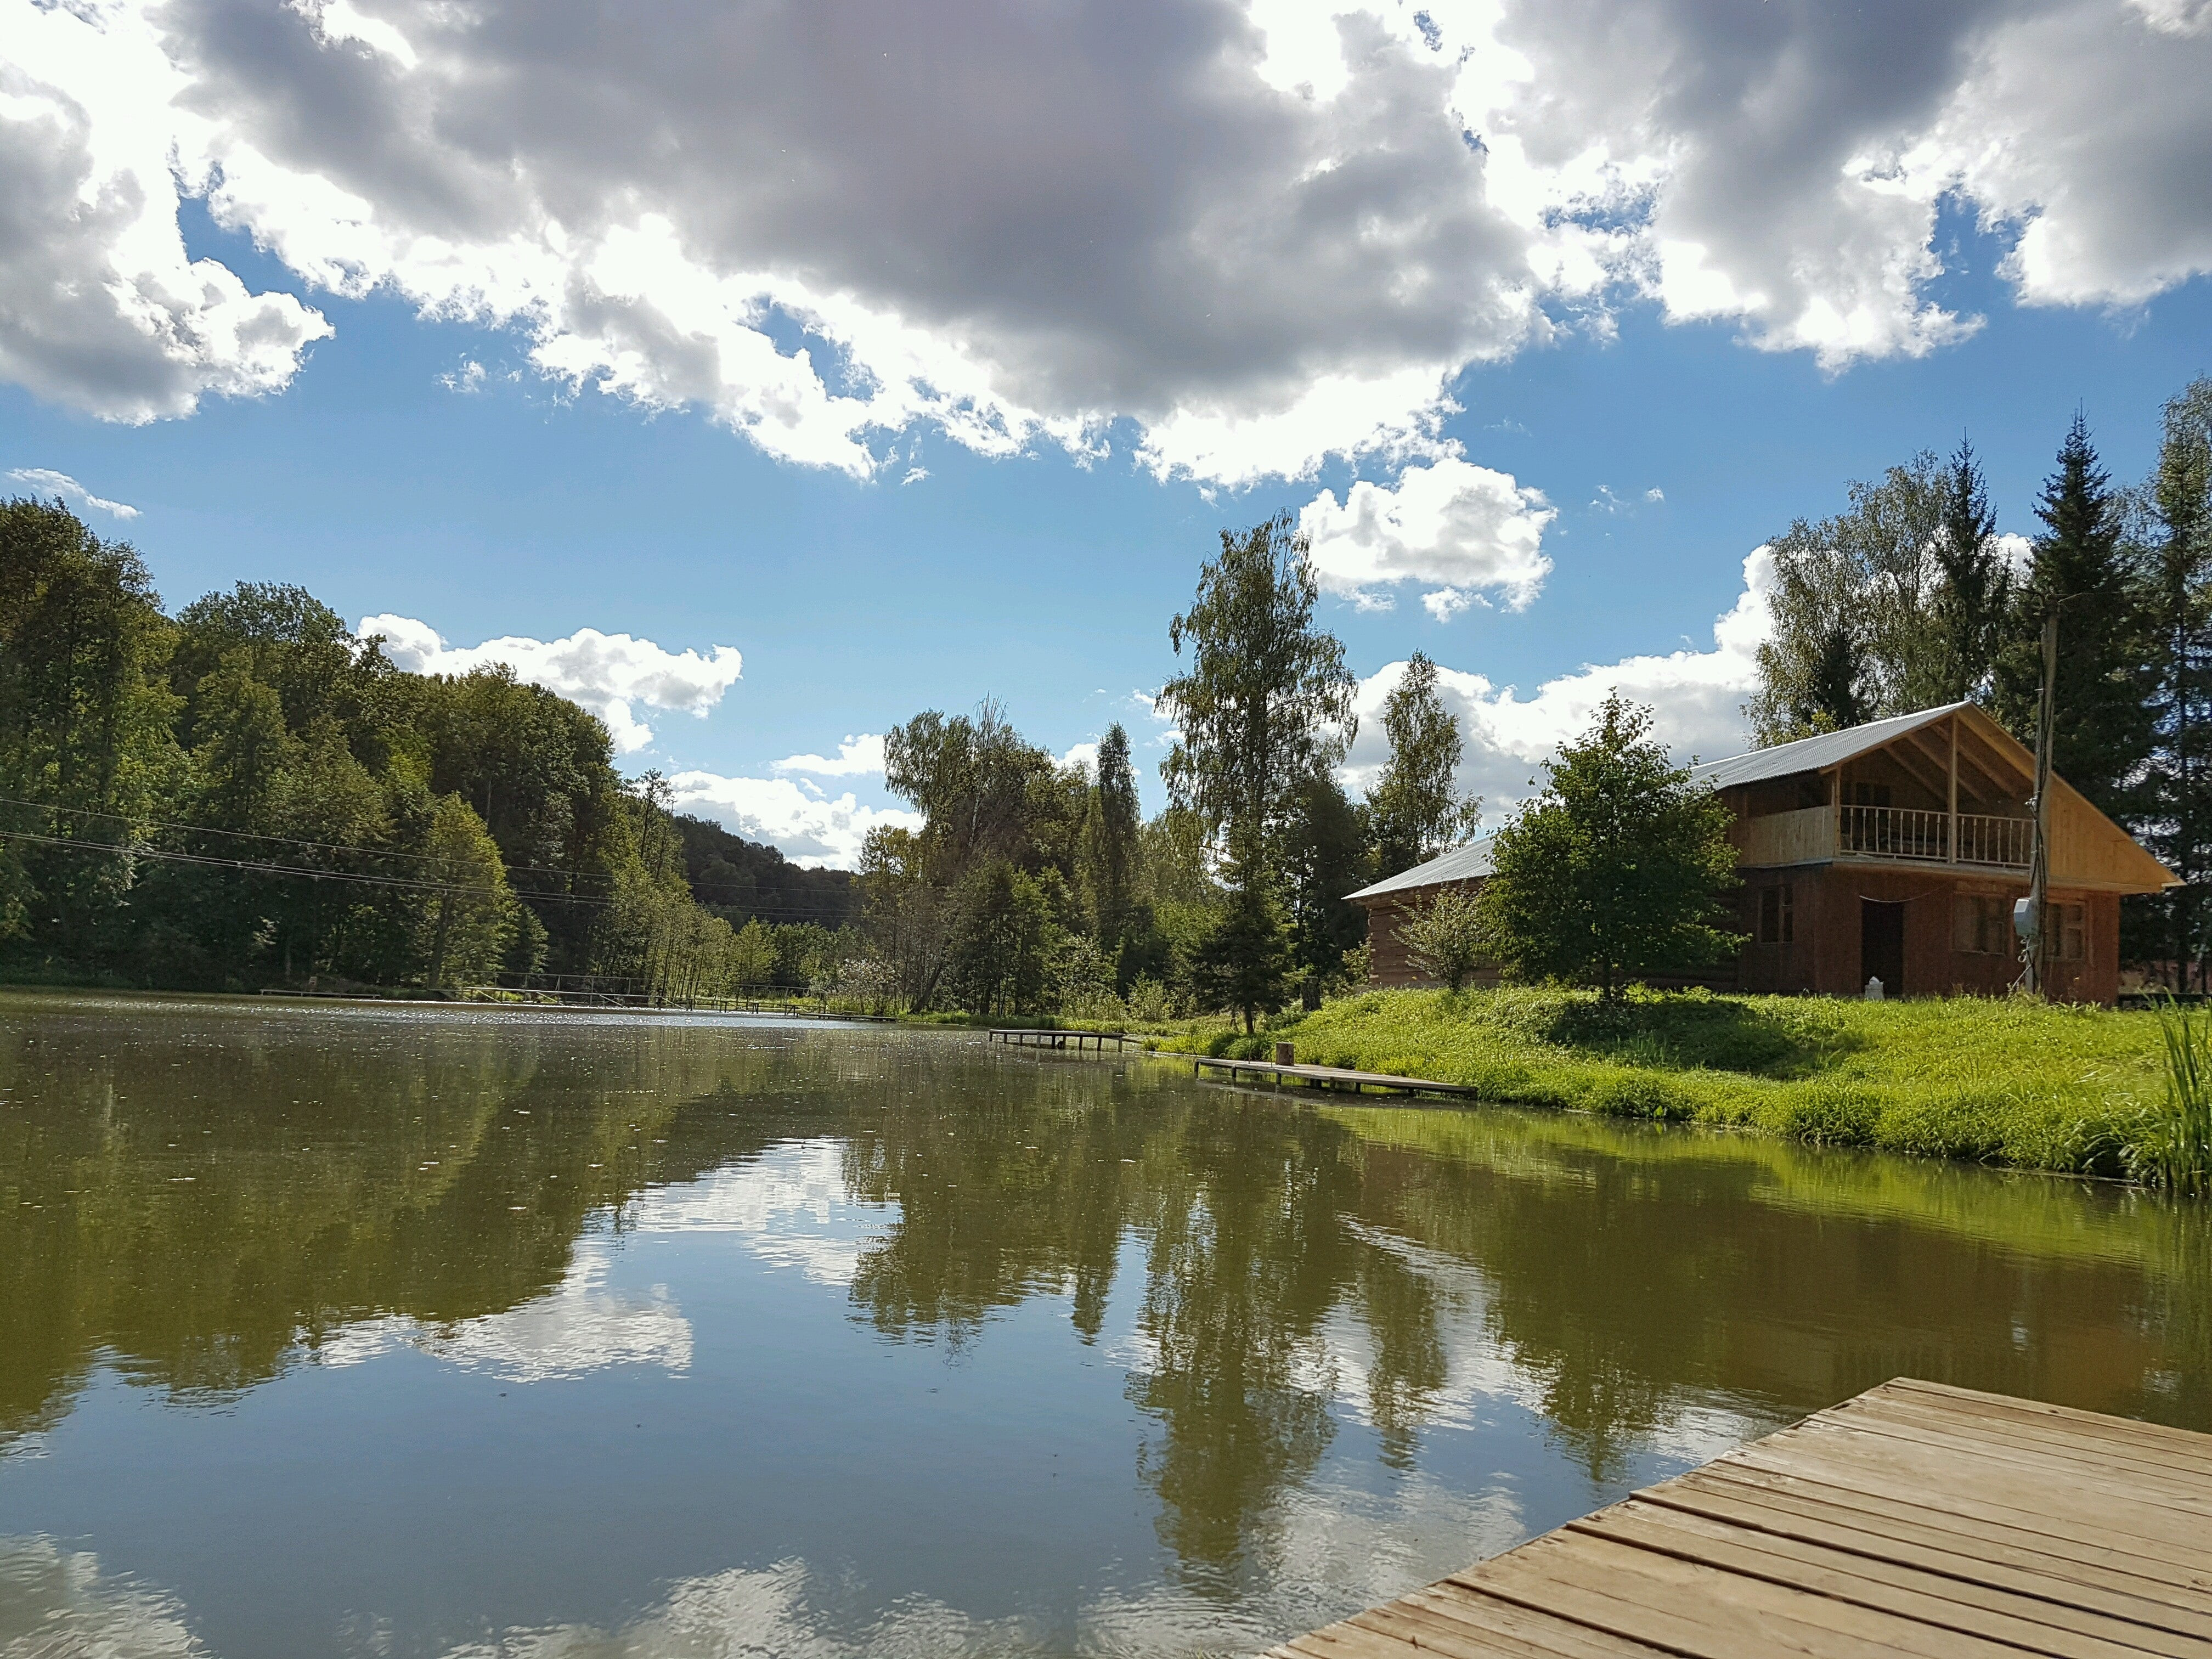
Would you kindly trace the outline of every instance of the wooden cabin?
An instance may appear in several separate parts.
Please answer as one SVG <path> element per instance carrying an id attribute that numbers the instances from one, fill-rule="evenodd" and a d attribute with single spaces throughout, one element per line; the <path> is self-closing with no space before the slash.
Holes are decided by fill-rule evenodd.
<path id="1" fill-rule="evenodd" d="M 1730 807 L 1742 884 L 1732 896 L 1746 944 L 1726 982 L 1746 991 L 1860 994 L 1870 977 L 1881 979 L 1887 996 L 2002 993 L 2019 980 L 2021 963 L 2011 920 L 2014 902 L 2027 894 L 2033 845 L 2033 755 L 1978 708 L 1961 702 L 1757 750 L 1692 769 Z M 2177 885 L 2172 873 L 2073 788 L 2054 776 L 2050 815 L 2051 994 L 2063 1000 L 2112 1004 L 2118 992 L 2120 896 Z M 1440 887 L 1480 885 L 1492 872 L 1486 839 L 1348 895 L 1369 911 L 1373 984 L 1395 987 L 1424 983 L 1397 934 L 1400 920 Z"/>

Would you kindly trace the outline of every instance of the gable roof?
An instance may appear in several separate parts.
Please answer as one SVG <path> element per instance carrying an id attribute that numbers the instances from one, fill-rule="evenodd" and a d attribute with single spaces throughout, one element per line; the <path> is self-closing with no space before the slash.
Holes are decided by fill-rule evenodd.
<path id="1" fill-rule="evenodd" d="M 1486 836 L 1344 896 L 1352 901 L 1385 896 L 1394 892 L 1485 878 L 1493 873 L 1494 836 Z"/>
<path id="2" fill-rule="evenodd" d="M 1691 768 L 1691 777 L 1716 789 L 1771 780 L 1800 773 L 1824 769 L 1884 746 L 1907 733 L 1973 706 L 1966 702 L 1957 702 L 1750 751 Z"/>
<path id="3" fill-rule="evenodd" d="M 2032 772 L 2033 761 L 2025 747 L 1972 702 L 1956 702 L 1752 751 L 1692 767 L 1691 778 L 1717 790 L 1826 769 L 1881 749 L 1909 733 L 1960 714 L 1980 739 Z M 2054 774 L 2052 806 L 2053 884 L 2145 894 L 2178 884 L 2179 880 L 2128 833 Z M 1494 873 L 1494 834 L 1345 896 L 1348 900 L 1371 900 L 1412 890 L 1485 878 Z"/>

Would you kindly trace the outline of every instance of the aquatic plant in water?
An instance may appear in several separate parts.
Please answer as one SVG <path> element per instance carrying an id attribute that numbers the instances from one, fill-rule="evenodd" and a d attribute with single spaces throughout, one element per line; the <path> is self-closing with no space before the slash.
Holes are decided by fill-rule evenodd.
<path id="1" fill-rule="evenodd" d="M 2156 1008 L 2164 1048 L 2166 1097 L 2162 1107 L 2148 1109 L 2130 1160 L 2136 1178 L 2191 1195 L 2212 1195 L 2212 1006 L 2192 1012 L 2169 1000 Z"/>

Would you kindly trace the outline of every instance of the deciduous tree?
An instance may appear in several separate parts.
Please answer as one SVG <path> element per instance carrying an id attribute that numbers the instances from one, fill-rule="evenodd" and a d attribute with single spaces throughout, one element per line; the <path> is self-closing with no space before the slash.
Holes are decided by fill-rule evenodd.
<path id="1" fill-rule="evenodd" d="M 1459 726 L 1437 693 L 1437 666 L 1424 653 L 1416 652 L 1385 701 L 1382 720 L 1389 745 L 1389 759 L 1369 799 L 1378 876 L 1391 876 L 1423 863 L 1466 838 L 1479 820 L 1480 802 L 1461 799 L 1455 778 L 1464 747 Z"/>
<path id="2" fill-rule="evenodd" d="M 1203 568 L 1194 605 L 1170 623 L 1170 640 L 1178 656 L 1190 647 L 1189 669 L 1164 685 L 1158 705 L 1182 732 L 1163 769 L 1173 801 L 1197 814 L 1218 839 L 1236 900 L 1208 945 L 1212 982 L 1231 985 L 1249 1025 L 1254 1009 L 1279 1006 L 1287 944 L 1267 931 L 1282 926 L 1281 884 L 1285 836 L 1304 783 L 1340 760 L 1356 727 L 1351 701 L 1355 684 L 1338 641 L 1314 623 L 1318 588 L 1304 540 L 1287 512 L 1243 532 L 1222 532 L 1220 557 Z M 1248 958 L 1231 965 L 1221 952 L 1249 951 Z"/>
<path id="3" fill-rule="evenodd" d="M 1651 712 L 1613 695 L 1605 701 L 1590 731 L 1547 763 L 1547 787 L 1498 832 L 1492 875 L 1480 895 L 1482 923 L 1492 949 L 1522 976 L 1594 984 L 1610 1000 L 1632 979 L 1703 966 L 1738 948 L 1741 939 L 1720 927 L 1719 895 L 1736 884 L 1735 851 L 1728 838 L 1730 814 L 1714 793 L 1692 781 L 1651 734 Z"/>
<path id="4" fill-rule="evenodd" d="M 1761 744 L 1772 744 L 1940 702 L 1941 678 L 1931 602 L 1941 578 L 1936 553 L 1944 518 L 1948 473 L 1935 454 L 1923 451 L 1875 483 L 1853 483 L 1845 513 L 1814 524 L 1801 519 L 1770 544 L 1776 565 L 1770 636 L 1757 650 L 1759 684 L 1747 708 Z"/>

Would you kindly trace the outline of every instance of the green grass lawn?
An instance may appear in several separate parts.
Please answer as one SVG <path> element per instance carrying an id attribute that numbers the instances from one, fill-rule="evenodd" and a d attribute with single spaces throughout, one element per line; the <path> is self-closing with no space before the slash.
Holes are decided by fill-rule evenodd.
<path id="1" fill-rule="evenodd" d="M 1590 993 L 1511 988 L 1492 990 L 1373 992 L 1333 1001 L 1314 1013 L 1280 1018 L 1258 1038 L 1216 1026 L 1162 1037 L 1162 1049 L 1260 1058 L 1286 1039 L 1300 1060 L 1474 1085 L 1486 1099 L 1624 1116 L 1750 1128 L 1797 1139 L 1972 1159 L 2022 1168 L 2125 1176 L 2166 1101 L 2162 1042 L 2156 1015 L 2015 1000 L 1964 998 L 1871 1003 L 1814 998 L 1639 993 L 1609 1008 Z"/>

